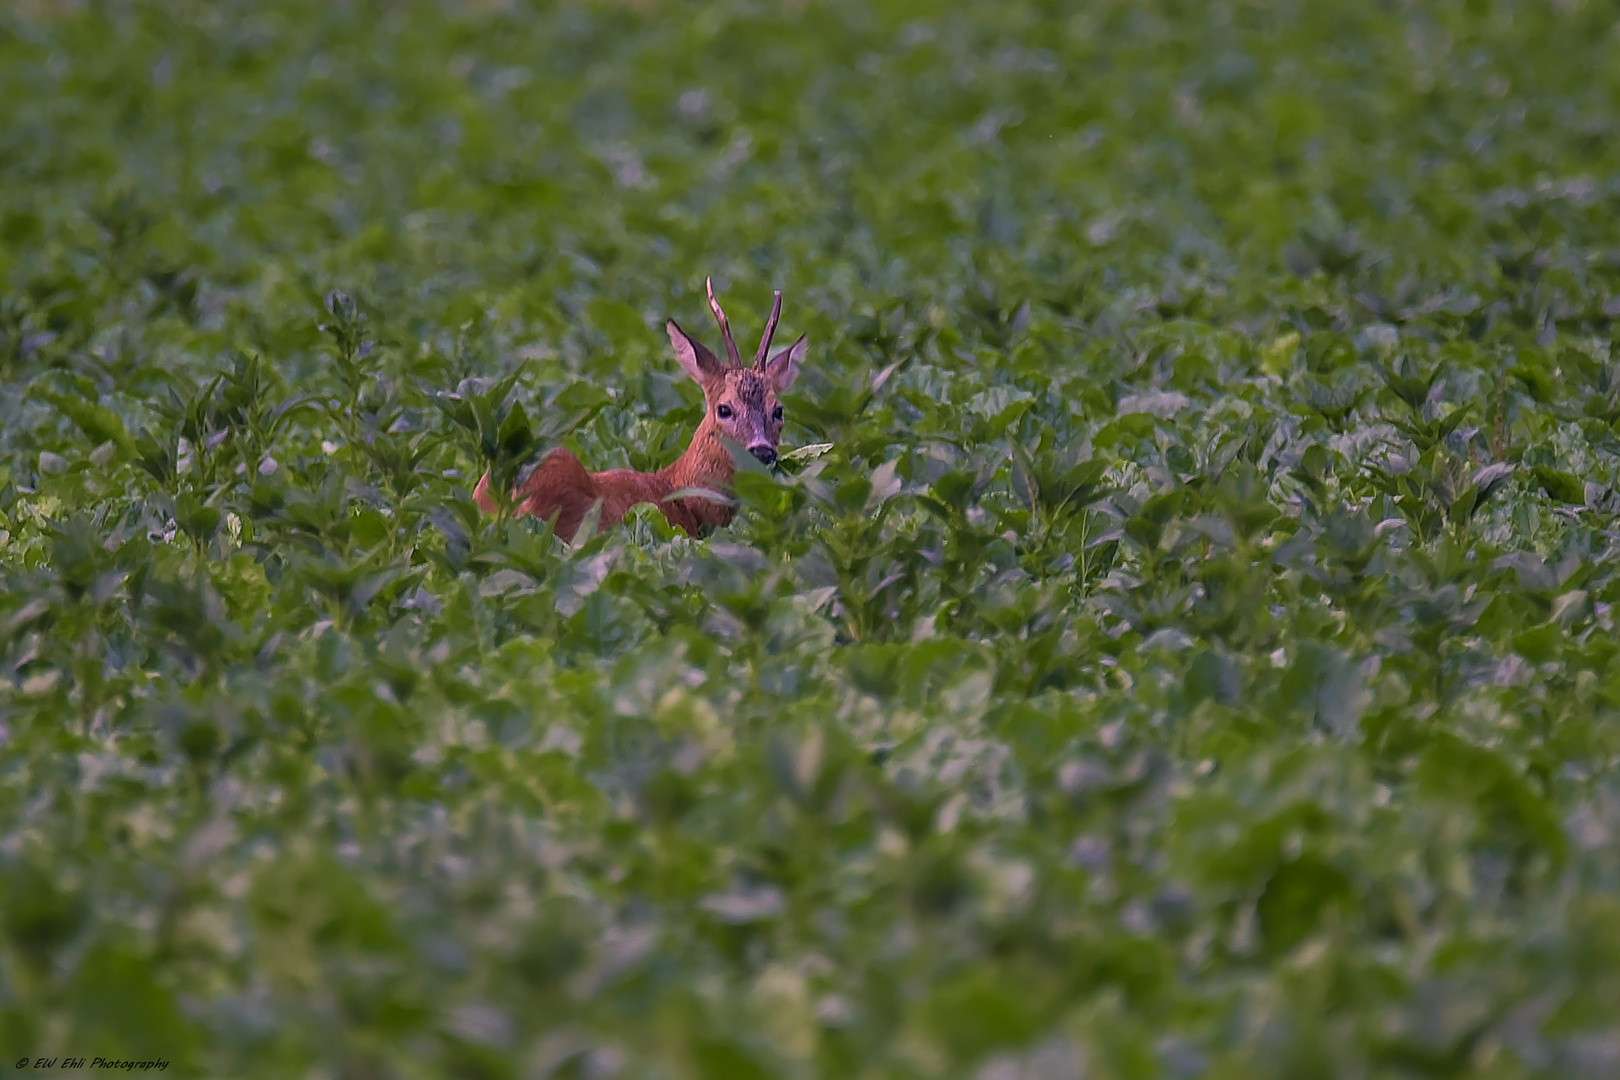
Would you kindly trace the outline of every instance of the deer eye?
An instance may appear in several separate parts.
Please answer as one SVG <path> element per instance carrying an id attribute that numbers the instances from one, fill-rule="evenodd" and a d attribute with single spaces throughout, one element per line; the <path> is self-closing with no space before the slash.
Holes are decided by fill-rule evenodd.
<path id="1" fill-rule="evenodd" d="M 722 404 L 717 407 L 716 413 L 718 417 L 723 420 L 728 420 L 732 418 L 733 414 L 733 409 L 728 405 Z"/>
<path id="2" fill-rule="evenodd" d="M 781 422 L 784 418 L 784 407 L 778 403 L 773 410 L 773 419 L 778 422 Z"/>

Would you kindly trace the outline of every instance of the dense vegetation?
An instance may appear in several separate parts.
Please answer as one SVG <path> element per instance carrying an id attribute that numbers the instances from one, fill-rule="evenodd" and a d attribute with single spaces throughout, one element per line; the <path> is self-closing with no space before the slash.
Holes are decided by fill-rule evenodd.
<path id="1" fill-rule="evenodd" d="M 1620 368 L 1620 22 L 1601 2 L 639 3 L 15 2 L 0 14 L 0 1051 L 161 1058 L 206 1077 L 757 1078 L 1613 1077 L 1620 1072 L 1620 667 L 1615 660 Z M 569 550 L 535 522 L 480 518 L 470 485 L 561 441 L 596 468 L 666 464 L 699 417 L 659 326 L 668 314 L 715 340 L 700 288 L 711 273 L 745 341 L 782 288 L 784 333 L 813 343 L 789 402 L 785 468 L 741 477 L 739 522 L 703 542 L 673 536 L 654 512 Z"/>

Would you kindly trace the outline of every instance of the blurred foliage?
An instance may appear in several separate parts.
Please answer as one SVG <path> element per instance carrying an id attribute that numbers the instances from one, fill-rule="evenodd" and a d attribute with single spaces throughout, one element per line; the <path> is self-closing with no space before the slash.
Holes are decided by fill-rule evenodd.
<path id="1" fill-rule="evenodd" d="M 0 1033 L 8 1054 L 162 1055 L 191 1076 L 800 1078 L 1611 1077 L 1620 1073 L 1620 663 L 1614 667 L 1620 402 L 1620 26 L 1607 3 L 795 3 L 15 2 L 0 11 Z M 656 513 L 569 550 L 533 522 L 478 515 L 468 492 L 485 467 L 514 477 L 538 449 L 563 443 L 596 468 L 662 466 L 681 450 L 701 399 L 667 354 L 661 319 L 705 327 L 704 275 L 713 274 L 744 337 L 782 288 L 785 332 L 813 343 L 788 405 L 785 468 L 741 477 L 739 521 L 706 543 L 671 536 Z"/>

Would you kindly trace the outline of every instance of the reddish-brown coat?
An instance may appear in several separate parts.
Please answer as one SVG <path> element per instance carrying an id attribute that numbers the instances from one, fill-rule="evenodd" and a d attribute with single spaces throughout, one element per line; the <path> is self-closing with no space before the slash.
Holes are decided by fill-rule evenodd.
<path id="1" fill-rule="evenodd" d="M 725 440 L 738 444 L 766 463 L 774 462 L 784 414 L 776 395 L 792 384 L 806 347 L 804 337 L 772 357 L 768 352 L 781 308 L 781 293 L 777 294 L 752 365 L 744 366 L 728 322 L 709 284 L 708 301 L 721 330 L 730 364 L 723 362 L 669 319 L 665 326 L 682 368 L 704 389 L 705 415 L 686 451 L 673 464 L 652 474 L 623 469 L 590 474 L 572 452 L 557 448 L 514 490 L 516 513 L 546 519 L 556 515 L 555 534 L 571 543 L 590 508 L 600 502 L 598 528 L 605 529 L 619 524 L 633 506 L 653 502 L 673 526 L 694 537 L 731 522 L 734 513 L 729 503 L 700 497 L 666 498 L 676 491 L 698 488 L 729 496 L 736 469 Z M 486 473 L 473 492 L 476 504 L 486 512 L 496 510 Z"/>
<path id="2" fill-rule="evenodd" d="M 704 488 L 724 495 L 730 491 L 735 471 L 734 462 L 721 440 L 712 413 L 707 413 L 684 454 L 668 467 L 650 474 L 628 469 L 589 473 L 574 454 L 563 447 L 552 451 L 515 491 L 516 513 L 546 519 L 556 512 L 555 534 L 571 543 L 590 507 L 600 498 L 599 530 L 618 525 L 633 507 L 646 502 L 657 505 L 671 525 L 693 536 L 730 523 L 734 512 L 729 505 L 695 496 L 665 501 L 669 493 L 689 488 Z M 474 493 L 475 503 L 487 513 L 497 509 L 488 489 L 488 474 L 479 481 Z"/>

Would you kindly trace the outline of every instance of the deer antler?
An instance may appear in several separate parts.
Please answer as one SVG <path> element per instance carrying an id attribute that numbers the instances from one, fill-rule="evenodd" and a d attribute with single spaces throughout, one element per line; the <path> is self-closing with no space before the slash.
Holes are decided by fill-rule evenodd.
<path id="1" fill-rule="evenodd" d="M 728 320 L 714 294 L 712 286 L 712 278 L 707 278 L 706 283 L 708 302 L 721 330 L 730 363 L 733 368 L 740 368 L 742 365 L 739 351 L 734 339 Z"/>
<path id="2" fill-rule="evenodd" d="M 754 365 L 756 370 L 764 372 L 768 353 L 778 321 L 782 304 L 782 295 L 780 291 L 774 291 L 774 301 L 772 311 L 763 333 L 755 358 Z"/>

